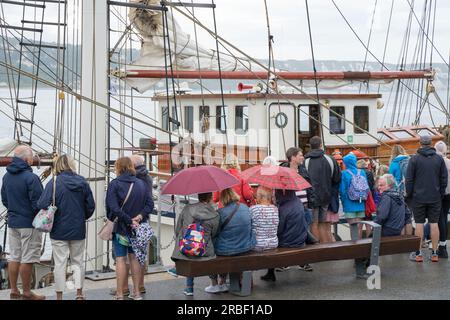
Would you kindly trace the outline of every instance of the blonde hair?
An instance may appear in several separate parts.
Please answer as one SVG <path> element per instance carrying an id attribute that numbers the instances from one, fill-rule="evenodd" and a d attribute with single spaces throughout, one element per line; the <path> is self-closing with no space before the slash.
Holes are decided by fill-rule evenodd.
<path id="1" fill-rule="evenodd" d="M 365 160 L 363 159 L 361 159 L 357 161 L 357 168 L 362 169 L 363 169 L 367 168 L 367 164 Z"/>
<path id="2" fill-rule="evenodd" d="M 121 157 L 117 159 L 115 163 L 115 167 L 116 175 L 119 176 L 126 172 L 128 172 L 134 175 L 135 173 L 134 165 L 129 157 Z"/>
<path id="3" fill-rule="evenodd" d="M 240 200 L 240 196 L 231 188 L 228 188 L 220 192 L 220 201 L 224 207 L 233 202 L 237 202 Z"/>
<path id="4" fill-rule="evenodd" d="M 76 166 L 74 160 L 69 156 L 65 154 L 62 155 L 56 158 L 54 165 L 54 169 L 55 175 L 59 175 L 60 173 L 64 171 L 69 170 L 73 172 L 76 172 Z"/>
<path id="5" fill-rule="evenodd" d="M 391 161 L 397 157 L 399 155 L 407 155 L 407 154 L 404 148 L 399 144 L 395 144 L 392 149 L 391 156 L 390 162 Z"/>
<path id="6" fill-rule="evenodd" d="M 238 158 L 233 153 L 230 153 L 226 154 L 225 158 L 222 163 L 221 168 L 225 170 L 232 169 L 236 169 L 239 171 L 241 170 Z"/>
<path id="7" fill-rule="evenodd" d="M 259 186 L 256 193 L 256 199 L 258 203 L 262 200 L 266 200 L 270 202 L 272 202 L 272 189 L 266 187 L 260 186 Z"/>

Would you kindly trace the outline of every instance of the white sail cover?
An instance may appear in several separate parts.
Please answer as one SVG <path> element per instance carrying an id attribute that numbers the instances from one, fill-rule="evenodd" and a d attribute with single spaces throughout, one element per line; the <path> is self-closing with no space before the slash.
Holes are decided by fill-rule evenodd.
<path id="1" fill-rule="evenodd" d="M 170 62 L 169 57 L 168 45 L 166 40 L 166 52 L 164 49 L 162 12 L 148 9 L 130 8 L 129 13 L 129 17 L 134 27 L 143 38 L 143 42 L 140 53 L 140 57 L 127 66 L 127 70 L 164 70 L 165 66 L 165 52 L 168 66 Z M 207 49 L 197 44 L 191 36 L 183 31 L 168 10 L 167 15 L 173 69 L 178 71 L 187 70 L 218 70 L 218 65 L 217 52 L 211 49 Z M 237 70 L 246 71 L 261 71 L 261 68 L 251 63 L 248 59 L 240 58 L 236 58 L 224 53 L 220 52 L 220 61 L 221 69 L 225 71 L 233 71 Z M 142 93 L 149 89 L 159 80 L 153 79 L 127 78 L 126 81 L 129 85 L 135 88 Z M 160 0 L 130 0 L 130 2 L 146 4 L 147 5 L 160 5 Z"/>

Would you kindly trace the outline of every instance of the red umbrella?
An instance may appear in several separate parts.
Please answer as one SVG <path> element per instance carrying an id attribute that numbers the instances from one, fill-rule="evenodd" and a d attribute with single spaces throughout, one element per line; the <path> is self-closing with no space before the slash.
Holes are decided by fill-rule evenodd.
<path id="1" fill-rule="evenodd" d="M 199 166 L 185 169 L 182 170 L 176 174 L 162 187 L 161 194 L 189 195 L 191 194 L 212 192 L 226 189 L 240 183 L 241 181 L 223 169 L 213 166 Z"/>
<path id="2" fill-rule="evenodd" d="M 248 169 L 242 172 L 241 177 L 249 183 L 255 183 L 268 188 L 274 189 L 297 190 L 302 190 L 312 187 L 303 177 L 299 175 L 296 171 L 289 168 L 271 165 L 259 165 Z"/>

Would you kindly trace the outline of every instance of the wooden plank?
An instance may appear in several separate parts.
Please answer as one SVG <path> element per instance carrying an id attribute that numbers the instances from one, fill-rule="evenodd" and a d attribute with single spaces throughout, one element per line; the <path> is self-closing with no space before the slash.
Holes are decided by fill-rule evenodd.
<path id="1" fill-rule="evenodd" d="M 215 274 L 234 272 L 238 272 L 295 265 L 301 265 L 318 262 L 350 259 L 369 258 L 371 249 L 371 239 L 364 239 L 356 241 L 345 241 L 305 246 L 304 248 L 280 248 L 266 251 L 261 253 L 255 252 L 239 256 L 225 257 L 218 257 L 209 261 L 180 260 L 176 262 L 177 273 L 180 275 L 194 277 Z M 420 245 L 420 238 L 416 236 L 399 236 L 397 237 L 386 237 L 381 239 L 380 255 L 387 255 L 415 251 Z"/>

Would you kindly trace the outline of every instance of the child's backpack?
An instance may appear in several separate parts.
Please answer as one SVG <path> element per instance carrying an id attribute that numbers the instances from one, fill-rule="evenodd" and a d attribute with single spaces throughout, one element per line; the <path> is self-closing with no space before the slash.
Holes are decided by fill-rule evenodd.
<path id="1" fill-rule="evenodd" d="M 367 180 L 364 176 L 361 175 L 361 170 L 357 170 L 357 175 L 354 175 L 350 170 L 346 170 L 351 174 L 352 178 L 351 179 L 350 185 L 347 192 L 349 199 L 353 201 L 357 201 L 361 202 L 367 200 L 368 194 L 370 191 L 369 186 Z"/>
<path id="2" fill-rule="evenodd" d="M 183 236 L 179 243 L 179 249 L 181 253 L 187 256 L 196 257 L 200 257 L 205 255 L 206 248 L 205 239 L 205 230 L 203 226 L 199 223 L 192 223 L 185 227 L 183 231 Z"/>

